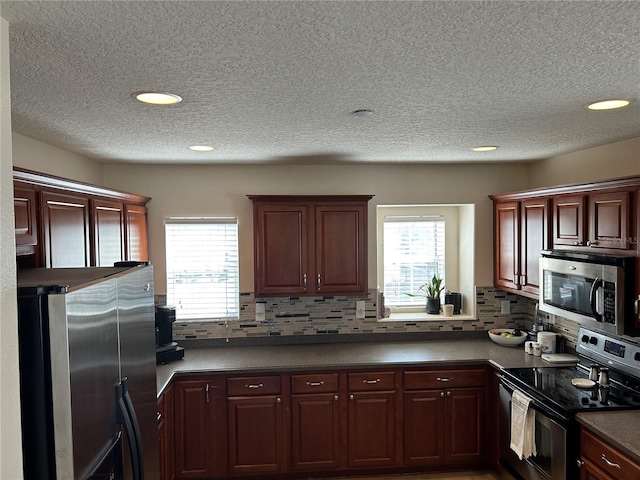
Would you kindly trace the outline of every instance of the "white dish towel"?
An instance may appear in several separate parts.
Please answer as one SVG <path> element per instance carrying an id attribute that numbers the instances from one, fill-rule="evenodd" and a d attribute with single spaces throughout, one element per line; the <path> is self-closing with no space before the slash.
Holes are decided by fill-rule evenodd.
<path id="1" fill-rule="evenodd" d="M 518 455 L 519 459 L 527 458 L 536 455 L 535 432 L 535 411 L 530 406 L 531 399 L 519 391 L 515 390 L 512 395 L 511 420 L 511 435 L 510 448 Z"/>

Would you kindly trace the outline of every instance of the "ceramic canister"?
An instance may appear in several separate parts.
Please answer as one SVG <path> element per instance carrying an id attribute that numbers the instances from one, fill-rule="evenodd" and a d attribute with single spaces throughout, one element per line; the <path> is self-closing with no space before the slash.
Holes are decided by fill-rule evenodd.
<path id="1" fill-rule="evenodd" d="M 537 340 L 541 345 L 541 352 L 544 353 L 552 353 L 550 354 L 556 353 L 556 338 L 557 334 L 552 332 L 538 332 Z"/>

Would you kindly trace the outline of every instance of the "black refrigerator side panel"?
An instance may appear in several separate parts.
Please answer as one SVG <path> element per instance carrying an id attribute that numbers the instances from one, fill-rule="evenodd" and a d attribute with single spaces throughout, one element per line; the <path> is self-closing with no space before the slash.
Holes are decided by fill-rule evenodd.
<path id="1" fill-rule="evenodd" d="M 48 334 L 47 295 L 28 294 L 18 295 L 20 385 L 24 480 L 55 479 L 55 461 L 53 423 L 49 342 Z"/>

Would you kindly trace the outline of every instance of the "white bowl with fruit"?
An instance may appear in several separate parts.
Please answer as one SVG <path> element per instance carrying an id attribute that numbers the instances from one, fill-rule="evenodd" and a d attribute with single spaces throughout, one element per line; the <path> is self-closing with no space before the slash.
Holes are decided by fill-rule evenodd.
<path id="1" fill-rule="evenodd" d="M 525 342 L 528 336 L 526 332 L 521 331 L 517 329 L 510 329 L 505 328 L 501 329 L 492 329 L 488 331 L 489 338 L 497 344 L 505 346 L 516 346 L 520 345 Z"/>

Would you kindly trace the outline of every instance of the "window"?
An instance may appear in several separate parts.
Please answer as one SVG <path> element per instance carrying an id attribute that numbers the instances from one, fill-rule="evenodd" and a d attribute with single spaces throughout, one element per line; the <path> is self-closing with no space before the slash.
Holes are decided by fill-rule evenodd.
<path id="1" fill-rule="evenodd" d="M 475 265 L 475 204 L 404 204 L 400 205 L 377 205 L 376 212 L 377 247 L 377 287 L 384 295 L 384 306 L 390 310 L 384 314 L 385 321 L 432 320 L 438 318 L 425 312 L 426 301 L 424 297 L 409 297 L 407 293 L 416 293 L 420 285 L 430 281 L 434 273 L 443 278 L 445 291 L 460 293 L 462 297 L 462 312 L 460 318 L 475 318 L 476 310 Z"/>
<path id="2" fill-rule="evenodd" d="M 237 218 L 168 218 L 165 222 L 166 252 L 167 303 L 176 306 L 176 317 L 180 320 L 196 320 L 239 317 L 239 286 L 238 237 Z"/>
<path id="3" fill-rule="evenodd" d="M 422 296 L 412 297 L 405 293 L 417 293 L 420 286 L 426 282 L 430 282 L 434 275 L 445 280 L 445 219 L 441 216 L 408 217 L 402 216 L 384 216 L 383 232 L 384 282 L 385 304 L 392 306 L 403 306 L 424 305 L 425 300 Z"/>

